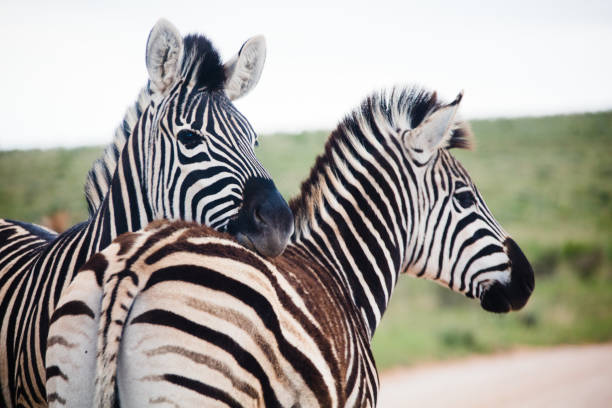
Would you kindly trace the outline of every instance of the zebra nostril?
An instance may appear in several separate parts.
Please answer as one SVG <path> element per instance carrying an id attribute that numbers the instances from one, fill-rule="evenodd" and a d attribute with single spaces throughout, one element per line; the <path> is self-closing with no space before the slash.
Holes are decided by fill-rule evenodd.
<path id="1" fill-rule="evenodd" d="M 261 211 L 260 207 L 256 207 L 253 211 L 253 217 L 254 221 L 257 226 L 264 226 L 267 224 L 261 215 Z"/>

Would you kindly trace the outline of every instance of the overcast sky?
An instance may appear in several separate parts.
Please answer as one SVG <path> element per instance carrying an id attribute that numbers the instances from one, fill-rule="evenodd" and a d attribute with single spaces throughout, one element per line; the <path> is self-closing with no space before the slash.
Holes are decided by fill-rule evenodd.
<path id="1" fill-rule="evenodd" d="M 268 45 L 267 61 L 258 87 L 236 104 L 259 133 L 331 128 L 370 91 L 398 84 L 420 84 L 438 90 L 441 96 L 451 100 L 460 89 L 466 90 L 461 113 L 468 118 L 522 116 L 612 109 L 612 1 L 395 1 L 310 1 L 299 7 L 290 7 L 288 1 L 163 1 L 145 0 L 128 2 L 23 2 L 0 5 L 0 149 L 106 144 L 147 78 L 144 58 L 147 35 L 159 17 L 167 17 L 182 33 L 199 32 L 211 37 L 224 59 L 230 58 L 251 35 L 264 34 Z"/>

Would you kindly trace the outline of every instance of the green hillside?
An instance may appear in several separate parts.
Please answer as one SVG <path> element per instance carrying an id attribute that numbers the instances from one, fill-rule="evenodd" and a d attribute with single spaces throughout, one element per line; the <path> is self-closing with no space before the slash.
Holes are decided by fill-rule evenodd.
<path id="1" fill-rule="evenodd" d="M 536 273 L 536 292 L 524 311 L 506 316 L 487 314 L 476 303 L 431 283 L 405 277 L 400 282 L 374 341 L 374 349 L 380 368 L 477 352 L 487 352 L 523 345 L 542 345 L 612 340 L 612 112 L 601 113 L 553 117 L 474 121 L 472 125 L 477 138 L 477 150 L 455 152 L 472 176 L 495 216 L 522 247 L 534 266 Z M 46 215 L 65 211 L 71 224 L 87 217 L 82 190 L 87 171 L 102 147 L 64 150 L 0 152 L 0 216 L 41 223 Z M 274 178 L 278 187 L 287 198 L 296 193 L 327 136 L 327 132 L 306 132 L 301 134 L 263 136 L 257 153 Z"/>

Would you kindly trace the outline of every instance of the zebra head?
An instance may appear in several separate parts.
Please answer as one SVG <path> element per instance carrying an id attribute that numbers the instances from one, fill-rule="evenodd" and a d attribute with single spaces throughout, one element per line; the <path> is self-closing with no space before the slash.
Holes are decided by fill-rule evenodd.
<path id="1" fill-rule="evenodd" d="M 495 220 L 467 172 L 448 149 L 454 147 L 467 148 L 471 147 L 471 133 L 468 124 L 454 120 L 463 94 L 447 105 L 438 104 L 435 94 L 421 94 L 425 102 L 419 105 L 422 110 L 411 112 L 410 117 L 412 122 L 408 130 L 401 130 L 406 155 L 410 164 L 412 178 L 417 187 L 418 195 L 414 209 L 417 240 L 408 251 L 412 256 L 406 270 L 409 274 L 434 280 L 469 297 L 480 299 L 481 305 L 485 310 L 501 313 L 523 308 L 534 288 L 534 273 L 527 259 L 519 247 Z"/>
<path id="2" fill-rule="evenodd" d="M 258 82 L 265 59 L 265 40 L 261 37 L 253 37 L 244 43 L 237 55 L 224 64 L 208 39 L 199 35 L 189 35 L 183 38 L 172 24 L 161 19 L 151 31 L 147 42 L 146 61 L 149 77 L 150 103 L 135 126 L 133 135 L 137 137 L 143 166 L 141 173 L 143 191 L 151 205 L 152 218 L 180 219 L 198 222 L 235 235 L 240 242 L 266 256 L 276 256 L 284 249 L 293 230 L 293 217 L 288 206 L 276 188 L 269 175 L 255 156 L 253 149 L 257 142 L 257 136 L 247 119 L 235 108 L 231 101 L 248 93 Z"/>

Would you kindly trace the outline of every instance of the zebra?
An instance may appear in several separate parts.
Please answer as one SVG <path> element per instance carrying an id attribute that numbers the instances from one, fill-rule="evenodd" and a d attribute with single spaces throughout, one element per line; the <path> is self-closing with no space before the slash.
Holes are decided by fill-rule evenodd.
<path id="1" fill-rule="evenodd" d="M 187 222 L 159 221 L 138 232 L 122 235 L 85 265 L 62 298 L 50 329 L 47 365 L 51 406 L 138 406 L 158 404 L 173 406 L 290 407 L 375 407 L 379 383 L 370 343 L 401 273 L 428 279 L 479 301 L 484 310 L 499 313 L 522 309 L 534 288 L 534 272 L 524 254 L 493 217 L 464 167 L 450 154 L 450 148 L 470 148 L 474 141 L 468 124 L 455 118 L 463 93 L 449 104 L 443 104 L 434 92 L 415 87 L 372 94 L 334 129 L 297 197 L 289 202 L 295 218 L 295 232 L 280 258 L 264 258 L 235 242 L 227 235 Z M 59 312 L 63 307 L 79 311 L 72 315 Z"/>
<path id="2" fill-rule="evenodd" d="M 130 108 L 103 157 L 94 164 L 88 176 L 86 192 L 90 215 L 88 220 L 59 235 L 36 225 L 0 219 L 0 387 L 0 406 L 46 406 L 45 371 L 46 340 L 50 318 L 62 293 L 79 269 L 92 255 L 110 244 L 115 237 L 125 232 L 137 230 L 154 220 L 162 218 L 190 220 L 230 232 L 245 245 L 266 256 L 275 256 L 283 250 L 293 230 L 293 218 L 289 208 L 253 151 L 257 137 L 250 124 L 231 102 L 249 92 L 258 82 L 265 59 L 265 40 L 260 35 L 245 42 L 235 57 L 222 64 L 218 53 L 206 37 L 193 34 L 183 38 L 172 24 L 162 19 L 152 29 L 146 45 L 146 62 L 149 78 L 134 107 Z M 61 309 L 67 315 L 76 310 Z"/>

